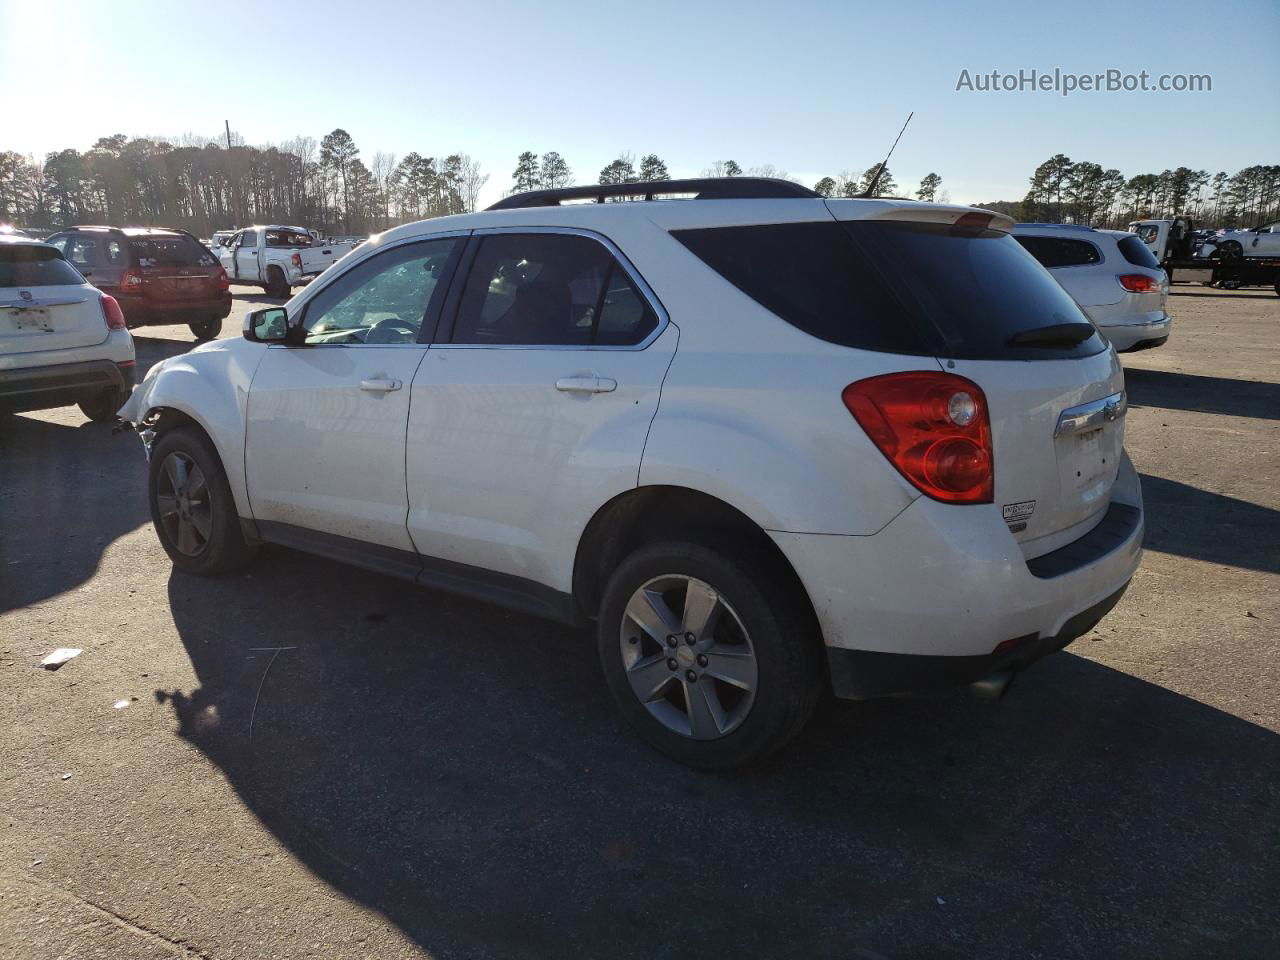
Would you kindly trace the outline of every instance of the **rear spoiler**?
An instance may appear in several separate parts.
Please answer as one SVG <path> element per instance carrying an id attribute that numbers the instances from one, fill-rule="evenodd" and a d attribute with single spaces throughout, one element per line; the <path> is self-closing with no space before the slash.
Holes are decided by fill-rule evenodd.
<path id="1" fill-rule="evenodd" d="M 830 199 L 827 204 L 837 218 L 843 220 L 871 220 L 945 224 L 978 227 L 1007 233 L 1011 232 L 1015 222 L 1011 217 L 997 212 L 969 206 L 938 204 L 926 204 L 909 201 L 879 200 L 861 200 L 847 201 L 839 199 Z M 841 217 L 839 206 L 846 202 L 857 203 L 859 212 L 868 210 L 868 203 L 883 204 L 881 209 L 867 215 Z"/>

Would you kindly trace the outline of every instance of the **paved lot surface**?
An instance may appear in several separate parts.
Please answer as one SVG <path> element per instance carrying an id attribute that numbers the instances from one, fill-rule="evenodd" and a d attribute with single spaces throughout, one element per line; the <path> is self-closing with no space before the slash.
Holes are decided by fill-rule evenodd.
<path id="1" fill-rule="evenodd" d="M 1168 346 L 1125 358 L 1132 401 L 1127 440 L 1148 496 L 1148 555 L 1126 598 L 1096 631 L 1023 676 L 997 706 L 964 698 L 825 705 L 798 744 L 763 770 L 732 776 L 701 775 L 669 764 L 618 731 L 587 642 L 572 631 L 275 548 L 245 577 L 209 582 L 174 576 L 148 525 L 140 444 L 65 409 L 0 421 L 0 958 L 535 957 L 1280 957 L 1280 297 L 1179 286 L 1171 302 L 1177 325 Z M 189 331 L 176 327 L 138 331 L 139 366 L 190 348 Z M 56 673 L 38 668 L 39 658 L 60 645 L 85 651 Z M 240 314 L 263 298 L 239 298 L 225 335 L 238 335 Z"/>

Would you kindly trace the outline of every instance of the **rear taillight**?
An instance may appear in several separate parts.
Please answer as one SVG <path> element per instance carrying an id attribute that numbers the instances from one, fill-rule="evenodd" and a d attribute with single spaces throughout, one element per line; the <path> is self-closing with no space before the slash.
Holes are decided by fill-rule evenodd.
<path id="1" fill-rule="evenodd" d="M 218 288 L 221 291 L 225 291 L 229 290 L 229 280 L 228 275 L 225 270 L 225 268 L 219 267 L 217 278 Z"/>
<path id="2" fill-rule="evenodd" d="M 994 469 L 989 418 L 984 392 L 966 378 L 939 372 L 905 372 L 871 378 L 850 384 L 842 391 L 842 401 L 879 449 L 909 482 L 927 495 L 944 503 L 993 503 Z"/>
<path id="3" fill-rule="evenodd" d="M 100 297 L 103 314 L 106 325 L 109 330 L 125 329 L 127 325 L 123 312 L 117 300 L 109 295 L 103 293 Z"/>
<path id="4" fill-rule="evenodd" d="M 136 268 L 128 268 L 123 272 L 120 282 L 121 289 L 126 291 L 139 290 L 143 284 L 143 276 L 140 270 Z"/>
<path id="5" fill-rule="evenodd" d="M 1136 293 L 1155 293 L 1160 291 L 1160 280 L 1147 275 L 1130 274 L 1128 275 L 1119 275 L 1117 278 L 1120 284 L 1126 291 Z"/>
<path id="6" fill-rule="evenodd" d="M 302 269 L 302 259 L 299 252 L 294 252 L 291 256 L 291 263 L 300 270 Z"/>

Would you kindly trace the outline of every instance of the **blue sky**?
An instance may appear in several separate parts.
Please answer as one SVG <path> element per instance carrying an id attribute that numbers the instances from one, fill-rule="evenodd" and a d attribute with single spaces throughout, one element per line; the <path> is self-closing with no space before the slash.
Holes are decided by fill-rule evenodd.
<path id="1" fill-rule="evenodd" d="M 714 160 L 732 158 L 744 167 L 771 164 L 810 184 L 821 175 L 866 168 L 880 159 L 910 109 L 917 113 L 890 166 L 902 187 L 935 170 L 953 202 L 1019 198 L 1035 165 L 1057 151 L 1133 174 L 1182 164 L 1214 171 L 1280 161 L 1280 4 L 1273 0 L 1142 3 L 845 3 L 593 2 L 483 3 L 327 0 L 264 4 L 219 0 L 199 4 L 64 0 L 58 3 L 0 0 L 0 88 L 6 91 L 0 148 L 38 154 L 68 146 L 85 149 L 101 135 L 217 134 L 226 120 L 252 144 L 277 143 L 303 133 L 318 139 L 338 125 L 350 132 L 367 162 L 374 152 L 471 153 L 491 175 L 490 196 L 507 188 L 518 152 L 559 150 L 583 183 L 622 151 L 659 153 L 675 175 L 696 175 Z M 961 71 L 1020 70 L 1090 72 L 1211 73 L 1210 93 L 980 93 L 955 90 Z"/>

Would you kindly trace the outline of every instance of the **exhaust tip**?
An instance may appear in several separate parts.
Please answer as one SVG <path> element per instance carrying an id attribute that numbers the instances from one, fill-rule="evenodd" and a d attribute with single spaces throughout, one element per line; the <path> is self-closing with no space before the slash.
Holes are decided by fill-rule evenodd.
<path id="1" fill-rule="evenodd" d="M 1005 694 L 1015 675 L 1013 670 L 1009 669 L 995 671 L 989 675 L 970 684 L 969 689 L 973 697 L 986 702 L 995 702 L 1000 700 Z"/>

